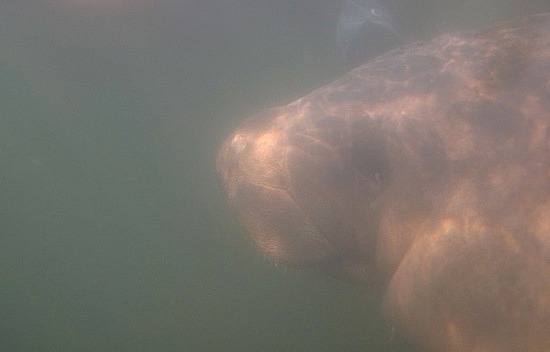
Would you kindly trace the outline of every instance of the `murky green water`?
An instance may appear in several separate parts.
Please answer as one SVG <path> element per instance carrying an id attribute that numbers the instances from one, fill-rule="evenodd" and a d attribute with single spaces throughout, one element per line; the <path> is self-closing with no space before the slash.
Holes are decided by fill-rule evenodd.
<path id="1" fill-rule="evenodd" d="M 225 135 L 245 116 L 260 108 L 287 102 L 336 77 L 342 72 L 330 43 L 335 4 L 331 2 L 290 1 L 136 0 L 102 1 L 68 0 L 0 2 L 0 283 L 0 351 L 410 351 L 383 322 L 375 300 L 359 289 L 308 271 L 272 267 L 253 251 L 223 202 L 214 171 L 214 156 Z M 435 31 L 483 21 L 488 18 L 543 9 L 546 1 L 530 2 L 530 6 L 518 6 L 519 1 L 424 2 L 406 10 L 419 18 L 418 30 L 410 38 L 429 35 Z"/>

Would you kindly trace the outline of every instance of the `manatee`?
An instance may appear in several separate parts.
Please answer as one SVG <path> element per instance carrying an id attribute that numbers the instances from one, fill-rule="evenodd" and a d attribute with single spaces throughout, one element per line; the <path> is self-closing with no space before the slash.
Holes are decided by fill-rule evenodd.
<path id="1" fill-rule="evenodd" d="M 366 63 L 333 82 L 285 106 L 263 111 L 245 120 L 224 142 L 217 159 L 217 168 L 227 201 L 261 253 L 277 264 L 312 267 L 363 284 L 380 293 L 380 304 L 396 332 L 426 351 L 550 351 L 550 12 L 501 23 L 489 28 L 445 34 L 427 42 L 410 44 L 393 50 Z"/>

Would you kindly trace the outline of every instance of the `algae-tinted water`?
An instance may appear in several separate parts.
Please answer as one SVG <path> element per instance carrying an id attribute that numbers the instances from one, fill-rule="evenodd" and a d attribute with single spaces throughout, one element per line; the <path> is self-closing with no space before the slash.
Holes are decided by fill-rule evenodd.
<path id="1" fill-rule="evenodd" d="M 255 253 L 223 202 L 214 171 L 215 154 L 222 140 L 241 119 L 260 108 L 285 103 L 337 77 L 342 72 L 333 40 L 338 2 L 282 1 L 131 1 L 37 0 L 0 3 L 0 243 L 0 351 L 410 351 L 382 321 L 376 302 L 362 290 L 309 271 L 271 266 Z M 419 23 L 416 31 L 410 30 L 411 39 L 432 34 L 448 23 L 451 28 L 480 21 L 480 11 L 472 1 L 458 5 L 449 1 L 445 12 L 440 2 L 396 3 L 405 14 L 403 26 Z M 495 18 L 518 10 L 535 12 L 544 6 L 543 2 L 497 10 L 488 0 L 478 5 Z"/>

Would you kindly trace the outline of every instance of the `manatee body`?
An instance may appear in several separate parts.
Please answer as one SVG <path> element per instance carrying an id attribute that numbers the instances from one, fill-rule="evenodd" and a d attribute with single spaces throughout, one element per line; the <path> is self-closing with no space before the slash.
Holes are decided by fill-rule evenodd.
<path id="1" fill-rule="evenodd" d="M 398 331 L 413 342 L 431 351 L 550 351 L 550 12 L 496 25 L 483 31 L 467 31 L 444 35 L 426 43 L 416 43 L 392 51 L 361 66 L 341 78 L 288 105 L 266 111 L 244 121 L 222 146 L 216 164 L 229 203 L 260 251 L 276 263 L 314 266 L 333 274 L 345 276 L 379 289 L 387 316 Z"/>

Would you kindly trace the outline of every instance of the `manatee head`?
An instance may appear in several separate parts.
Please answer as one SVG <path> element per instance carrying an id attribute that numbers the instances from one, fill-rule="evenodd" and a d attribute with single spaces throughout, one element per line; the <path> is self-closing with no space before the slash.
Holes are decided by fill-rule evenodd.
<path id="1" fill-rule="evenodd" d="M 362 155 L 363 160 L 368 153 L 356 153 L 361 146 L 354 145 L 352 132 L 346 119 L 311 111 L 305 102 L 300 100 L 284 107 L 267 110 L 248 119 L 226 140 L 218 155 L 217 167 L 229 205 L 235 210 L 240 221 L 261 252 L 274 262 L 289 265 L 313 265 L 335 271 L 353 272 L 354 260 L 361 261 L 361 276 L 365 276 L 370 266 L 365 264 L 365 258 L 370 258 L 373 248 L 370 244 L 376 233 L 376 196 L 381 186 L 380 173 L 365 174 L 354 162 L 354 155 Z"/>

